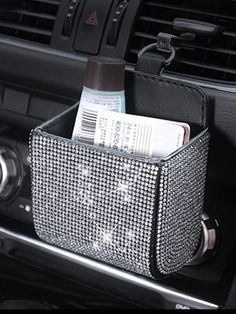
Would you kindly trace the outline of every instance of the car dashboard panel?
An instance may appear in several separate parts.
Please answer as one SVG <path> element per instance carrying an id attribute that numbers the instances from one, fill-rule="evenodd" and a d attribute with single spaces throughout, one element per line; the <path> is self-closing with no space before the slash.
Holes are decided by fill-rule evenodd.
<path id="1" fill-rule="evenodd" d="M 0 248 L 3 255 L 59 276 L 64 280 L 72 282 L 75 286 L 81 283 L 109 296 L 109 302 L 120 299 L 124 306 L 134 306 L 142 308 L 211 309 L 234 307 L 235 245 L 235 224 L 236 220 L 234 194 L 235 188 L 236 108 L 235 61 L 234 22 L 233 10 L 236 5 L 234 1 L 224 2 L 201 1 L 197 4 L 193 1 L 103 0 L 81 0 L 13 1 L 9 4 L 0 0 L 0 178 L 0 212 L 1 216 L 0 233 Z M 215 249 L 207 255 L 200 255 L 196 263 L 183 267 L 180 271 L 161 280 L 155 280 L 137 275 L 50 245 L 40 241 L 33 229 L 31 191 L 31 177 L 28 140 L 32 129 L 66 110 L 79 100 L 83 85 L 87 58 L 94 55 L 121 58 L 126 61 L 126 74 L 131 76 L 136 67 L 138 51 L 156 41 L 158 32 L 170 33 L 179 37 L 179 30 L 172 26 L 175 18 L 189 19 L 203 23 L 213 23 L 218 26 L 216 34 L 199 35 L 192 41 L 183 41 L 173 63 L 162 72 L 161 76 L 166 79 L 174 79 L 184 83 L 196 84 L 202 88 L 209 98 L 211 139 L 206 187 L 204 231 L 206 231 L 205 246 L 212 231 L 217 239 Z M 13 173 L 7 192 L 3 188 L 3 167 L 6 176 Z"/>

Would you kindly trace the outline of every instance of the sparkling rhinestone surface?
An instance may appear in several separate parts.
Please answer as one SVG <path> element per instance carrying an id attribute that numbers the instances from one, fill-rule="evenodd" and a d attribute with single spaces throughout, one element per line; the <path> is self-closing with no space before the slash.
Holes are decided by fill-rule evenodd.
<path id="1" fill-rule="evenodd" d="M 61 138 L 37 129 L 31 135 L 31 146 L 30 153 L 32 173 L 32 195 L 34 226 L 39 237 L 45 241 L 68 250 L 147 276 L 152 276 L 151 259 L 156 254 L 156 269 L 163 274 L 169 274 L 179 269 L 192 257 L 200 235 L 200 220 L 203 207 L 205 176 L 207 160 L 208 134 L 199 137 L 190 145 L 168 160 L 159 162 L 148 159 L 137 159 L 89 146 L 84 146 L 69 140 Z M 154 246 L 156 253 L 150 251 Z M 156 235 L 153 242 L 153 234 Z"/>
<path id="2" fill-rule="evenodd" d="M 139 161 L 78 145 L 71 142 L 56 139 L 44 133 L 40 132 L 34 134 L 32 138 L 32 184 L 34 224 L 37 234 L 43 239 L 56 245 L 138 273 L 150 276 L 150 245 L 152 230 L 152 224 L 157 182 L 158 166 L 153 164 Z"/>
<path id="3" fill-rule="evenodd" d="M 209 133 L 204 133 L 206 134 L 196 140 L 193 144 L 188 146 L 177 154 L 172 158 L 163 164 L 160 177 L 159 192 L 159 203 L 157 223 L 157 232 L 156 259 L 159 272 L 164 274 L 168 274 L 178 270 L 185 264 L 186 264 L 194 253 L 198 244 L 201 228 L 201 217 L 203 210 L 204 195 L 209 139 Z"/>

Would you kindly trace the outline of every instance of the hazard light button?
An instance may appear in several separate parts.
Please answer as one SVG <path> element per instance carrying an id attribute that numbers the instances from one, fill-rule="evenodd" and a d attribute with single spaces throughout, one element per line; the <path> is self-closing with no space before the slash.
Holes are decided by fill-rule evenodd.
<path id="1" fill-rule="evenodd" d="M 113 0 L 86 0 L 81 17 L 76 36 L 74 44 L 74 49 L 81 52 L 92 54 L 96 54 L 98 53 L 102 37 L 104 30 L 106 24 Z"/>

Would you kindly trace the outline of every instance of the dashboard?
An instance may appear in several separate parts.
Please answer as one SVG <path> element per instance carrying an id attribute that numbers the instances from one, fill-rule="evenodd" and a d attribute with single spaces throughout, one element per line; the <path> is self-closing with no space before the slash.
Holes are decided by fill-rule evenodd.
<path id="1" fill-rule="evenodd" d="M 116 298 L 125 307 L 168 309 L 211 309 L 236 307 L 235 281 L 236 243 L 235 225 L 236 221 L 235 207 L 236 169 L 235 161 L 236 153 L 236 53 L 235 13 L 236 2 L 232 0 L 227 1 L 161 0 L 31 0 L 0 0 L 0 212 L 1 216 L 0 231 L 0 249 L 2 254 L 22 263 L 32 265 L 71 281 L 76 285 L 83 284 L 109 296 L 109 302 L 114 305 Z M 190 26 L 208 23 L 214 28 L 214 32 L 209 30 L 189 40 L 179 42 L 175 60 L 160 75 L 165 78 L 173 78 L 181 82 L 195 84 L 203 88 L 209 98 L 210 110 L 211 143 L 209 155 L 205 205 L 205 215 L 202 222 L 202 243 L 194 261 L 176 273 L 161 280 L 154 280 L 139 276 L 67 251 L 43 242 L 37 237 L 33 227 L 31 192 L 30 165 L 28 142 L 30 133 L 33 128 L 63 112 L 78 101 L 82 90 L 87 58 L 93 55 L 121 58 L 126 61 L 126 73 L 132 75 L 137 66 L 138 54 L 141 49 L 157 40 L 157 34 L 162 32 L 180 36 L 181 32 L 172 21 L 177 18 L 191 22 Z"/>

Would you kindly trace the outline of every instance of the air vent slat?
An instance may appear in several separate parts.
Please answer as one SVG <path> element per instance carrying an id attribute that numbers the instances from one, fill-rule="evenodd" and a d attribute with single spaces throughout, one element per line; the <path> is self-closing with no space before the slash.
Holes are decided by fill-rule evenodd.
<path id="1" fill-rule="evenodd" d="M 50 42 L 60 2 L 59 0 L 10 0 L 12 1 L 4 0 L 0 0 L 0 37 L 1 35 L 19 38 L 32 41 L 39 43 L 46 44 L 50 44 Z"/>
<path id="2" fill-rule="evenodd" d="M 1 6 L 1 3 L 0 6 L 0 11 L 5 12 L 9 14 L 14 14 L 36 17 L 41 19 L 45 19 L 53 21 L 55 21 L 55 18 L 57 17 L 48 14 L 42 13 L 33 12 L 28 10 L 20 9 L 14 9 L 13 11 L 11 7 L 9 7 Z"/>
<path id="3" fill-rule="evenodd" d="M 147 45 L 155 42 L 159 32 L 165 32 L 180 36 L 180 32 L 174 29 L 172 25 L 174 18 L 183 18 L 196 20 L 216 24 L 223 30 L 210 38 L 198 35 L 193 41 L 183 43 L 177 53 L 175 62 L 164 70 L 170 73 L 174 72 L 187 76 L 220 81 L 236 81 L 236 1 L 232 0 L 206 0 L 202 1 L 190 0 L 143 0 L 143 4 L 140 10 L 129 47 L 127 57 L 128 62 L 135 64 L 137 60 L 137 55 L 140 50 Z"/>
<path id="4" fill-rule="evenodd" d="M 236 75 L 236 69 L 232 69 L 225 67 L 222 66 L 222 67 L 212 64 L 208 64 L 200 62 L 190 60 L 182 59 L 181 60 L 179 57 L 178 62 L 182 63 L 196 67 L 208 69 L 216 71 L 219 71 L 228 73 Z"/>
<path id="5" fill-rule="evenodd" d="M 141 32 L 136 32 L 135 31 L 134 36 L 147 39 L 150 39 L 154 41 L 156 40 L 157 36 L 152 35 L 147 33 Z"/>
<path id="6" fill-rule="evenodd" d="M 179 45 L 186 48 L 195 49 L 200 49 L 215 52 L 225 54 L 235 55 L 236 57 L 236 51 L 231 50 L 229 49 L 225 49 L 217 47 L 208 47 L 197 44 L 197 43 L 193 45 L 194 44 L 188 43 L 184 43 L 184 45 Z M 136 32 L 135 31 L 134 36 L 142 38 L 149 39 L 153 41 L 157 40 L 156 39 L 156 36 L 147 33 L 141 32 Z M 236 38 L 236 33 L 235 36 Z"/>
<path id="7" fill-rule="evenodd" d="M 208 10 L 204 11 L 202 10 L 185 7 L 184 8 L 180 6 L 166 4 L 164 3 L 159 3 L 151 1 L 147 1 L 146 5 L 153 6 L 160 8 L 162 8 L 174 10 L 187 12 L 196 14 L 200 15 L 204 15 L 208 16 L 209 14 Z M 229 19 L 236 20 L 236 16 L 226 15 L 219 13 L 211 12 L 210 11 L 211 17 L 215 17 L 225 19 Z M 236 10 L 236 7 L 235 8 Z"/>
<path id="8" fill-rule="evenodd" d="M 13 29 L 30 33 L 39 34 L 44 35 L 50 37 L 52 33 L 49 31 L 41 29 L 30 27 L 25 26 L 23 25 L 11 23 L 7 23 L 7 22 L 0 21 L 0 26 L 1 26 L 5 28 Z"/>
<path id="9" fill-rule="evenodd" d="M 236 56 L 236 51 L 228 49 L 226 49 L 218 47 L 208 47 L 196 44 L 195 45 L 187 43 L 186 42 L 183 46 L 183 47 L 193 49 L 193 50 L 198 49 L 205 51 L 210 51 L 215 53 L 224 54 L 224 55 L 226 54 Z"/>
<path id="10" fill-rule="evenodd" d="M 48 4 L 59 5 L 60 4 L 60 0 L 25 0 L 28 1 L 36 2 Z"/>
<path id="11" fill-rule="evenodd" d="M 162 24 L 168 25 L 172 25 L 172 22 L 161 19 L 154 18 L 146 16 L 142 16 L 141 15 L 140 20 L 143 21 Z"/>
<path id="12" fill-rule="evenodd" d="M 228 36 L 234 38 L 236 38 L 236 33 L 234 32 L 224 31 L 223 34 L 224 36 Z"/>

